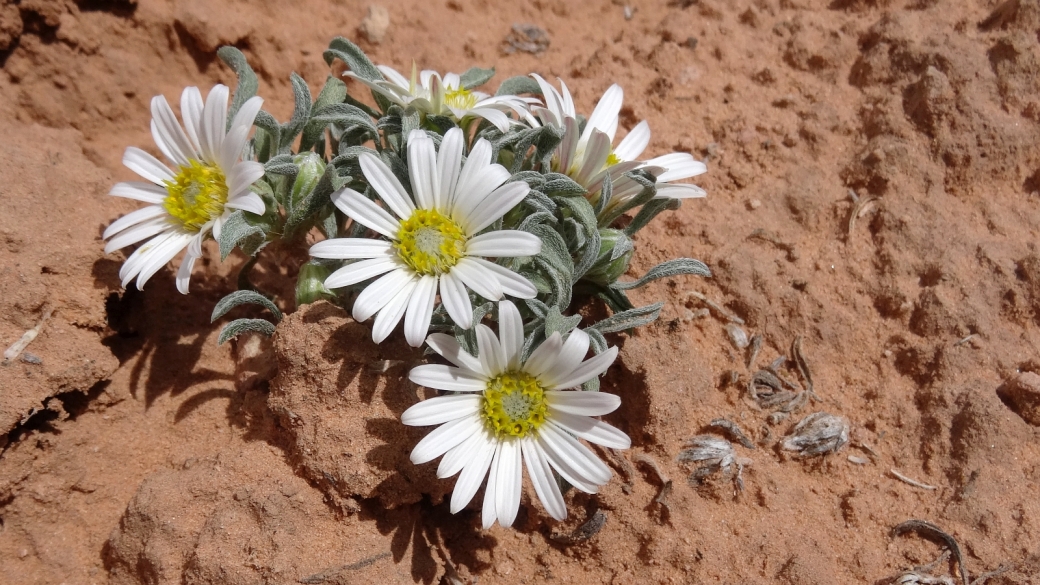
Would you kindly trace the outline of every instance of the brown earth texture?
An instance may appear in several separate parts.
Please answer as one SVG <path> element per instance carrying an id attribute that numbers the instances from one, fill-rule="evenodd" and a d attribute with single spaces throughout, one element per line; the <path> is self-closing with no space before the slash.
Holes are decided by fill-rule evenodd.
<path id="1" fill-rule="evenodd" d="M 6 348 L 32 329 L 39 333 L 20 356 L 0 366 L 0 584 L 499 583 L 989 583 L 993 585 L 1040 583 L 1040 119 L 1040 4 L 1035 0 L 537 0 L 405 0 L 374 7 L 366 0 L 0 0 L 0 346 Z M 594 496 L 568 491 L 569 520 L 553 522 L 527 488 L 515 527 L 480 530 L 479 502 L 452 516 L 445 498 L 454 484 L 407 460 L 424 430 L 401 426 L 400 413 L 428 392 L 408 382 L 407 370 L 426 359 L 397 334 L 378 347 L 343 308 L 324 302 L 288 312 L 271 341 L 253 336 L 220 346 L 209 315 L 215 302 L 234 288 L 241 255 L 222 263 L 212 242 L 195 270 L 190 296 L 179 295 L 168 267 L 141 291 L 120 289 L 117 274 L 123 254 L 103 255 L 102 230 L 136 204 L 106 195 L 112 183 L 135 178 L 120 162 L 126 145 L 151 146 L 149 100 L 160 93 L 175 101 L 183 86 L 236 82 L 214 53 L 224 43 L 240 47 L 258 72 L 266 109 L 283 121 L 292 113 L 291 71 L 299 73 L 315 92 L 344 65 L 327 66 L 321 53 L 336 35 L 357 41 L 376 63 L 450 71 L 494 66 L 500 80 L 533 72 L 565 80 L 586 114 L 612 82 L 626 90 L 620 135 L 645 118 L 654 132 L 648 154 L 685 151 L 707 162 L 706 199 L 688 201 L 641 232 L 628 279 L 673 256 L 700 258 L 714 276 L 663 279 L 633 294 L 637 305 L 666 301 L 660 321 L 636 331 L 607 336 L 622 352 L 601 383 L 624 401 L 607 419 L 634 439 L 628 452 L 599 452 L 615 470 L 614 480 Z M 805 458 L 783 448 L 800 420 L 824 411 L 848 424 L 848 442 L 835 452 Z M 695 435 L 729 442 L 729 458 L 713 466 L 678 459 Z M 260 276 L 289 288 L 302 256 L 259 267 Z M 528 43 L 513 24 L 535 25 L 546 35 Z M 748 435 L 743 443 L 714 420 L 724 418 Z"/>

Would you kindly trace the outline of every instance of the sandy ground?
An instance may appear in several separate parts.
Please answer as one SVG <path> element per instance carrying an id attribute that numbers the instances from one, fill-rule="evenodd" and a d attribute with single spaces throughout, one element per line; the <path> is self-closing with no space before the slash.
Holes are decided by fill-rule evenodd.
<path id="1" fill-rule="evenodd" d="M 955 539 L 971 579 L 1005 566 L 989 583 L 1040 584 L 1040 377 L 1040 251 L 1040 7 L 1035 0 L 630 0 L 502 2 L 463 0 L 395 3 L 385 36 L 375 45 L 358 31 L 370 5 L 352 1 L 4 0 L 0 3 L 0 240 L 0 346 L 45 321 L 23 358 L 0 368 L 0 583 L 534 583 L 883 583 L 940 557 L 943 541 L 931 532 L 892 533 L 910 518 L 931 522 Z M 406 460 L 420 433 L 394 422 L 420 391 L 406 380 L 407 368 L 424 358 L 396 338 L 377 348 L 343 310 L 323 302 L 287 317 L 274 338 L 217 346 L 211 305 L 232 288 L 241 257 L 220 265 L 215 248 L 197 266 L 190 297 L 177 294 L 168 268 L 139 293 L 118 288 L 119 255 L 103 256 L 100 232 L 134 204 L 105 196 L 113 182 L 134 178 L 119 162 L 126 145 L 150 146 L 148 101 L 158 92 L 174 99 L 184 86 L 235 82 L 213 51 L 226 42 L 242 48 L 258 72 L 267 109 L 282 120 L 291 113 L 290 71 L 301 73 L 315 92 L 331 72 L 321 53 L 337 34 L 357 40 L 378 64 L 460 71 L 472 65 L 496 66 L 500 79 L 529 72 L 565 79 L 585 112 L 613 81 L 627 91 L 621 133 L 647 118 L 654 133 L 651 155 L 682 149 L 708 161 L 707 199 L 689 202 L 641 233 L 630 277 L 669 257 L 691 256 L 710 264 L 714 278 L 662 281 L 634 295 L 641 301 L 666 300 L 661 321 L 635 333 L 610 336 L 623 352 L 602 385 L 623 397 L 623 408 L 606 418 L 633 436 L 633 449 L 610 459 L 618 475 L 598 496 L 569 493 L 570 520 L 556 524 L 527 496 L 514 529 L 479 530 L 479 509 L 450 515 L 443 497 L 452 486 Z M 684 443 L 720 417 L 740 425 L 751 441 L 735 451 L 747 463 L 740 480 L 723 470 L 691 482 L 692 465 L 676 461 Z M 784 354 L 781 378 L 801 380 L 791 348 L 798 337 L 818 397 L 784 418 L 762 409 L 748 394 L 753 375 Z M 801 418 L 816 411 L 838 415 L 850 423 L 850 444 L 834 455 L 799 460 L 778 446 Z M 550 43 L 541 54 L 502 51 L 514 23 L 531 23 L 546 30 Z M 756 359 L 732 344 L 729 314 L 763 342 Z M 287 282 L 300 263 L 298 258 L 260 268 L 270 283 Z M 961 567 L 948 558 L 922 573 L 961 582 Z M 893 470 L 927 487 L 899 481 Z"/>

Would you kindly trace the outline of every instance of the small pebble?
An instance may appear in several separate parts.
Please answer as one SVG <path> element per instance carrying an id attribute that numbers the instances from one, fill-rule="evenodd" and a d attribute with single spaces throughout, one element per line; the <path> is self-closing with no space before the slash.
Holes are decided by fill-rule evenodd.
<path id="1" fill-rule="evenodd" d="M 757 210 L 762 206 L 762 202 L 758 199 L 751 199 L 747 205 L 750 210 Z"/>
<path id="2" fill-rule="evenodd" d="M 388 9 L 382 6 L 374 4 L 369 6 L 367 15 L 362 21 L 359 28 L 360 32 L 373 44 L 379 44 L 385 36 L 390 24 L 390 15 Z"/>
<path id="3" fill-rule="evenodd" d="M 42 358 L 36 355 L 29 352 L 23 352 L 21 356 L 21 361 L 31 364 L 38 365 L 42 364 Z"/>

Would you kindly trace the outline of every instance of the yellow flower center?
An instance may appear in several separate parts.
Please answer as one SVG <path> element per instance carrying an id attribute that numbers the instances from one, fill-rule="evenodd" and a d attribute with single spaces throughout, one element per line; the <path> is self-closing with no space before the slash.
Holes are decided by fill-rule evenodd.
<path id="1" fill-rule="evenodd" d="M 453 108 L 466 110 L 473 109 L 477 103 L 477 97 L 468 90 L 463 88 L 451 89 L 446 90 L 444 101 L 446 105 Z"/>
<path id="2" fill-rule="evenodd" d="M 489 380 L 484 394 L 481 415 L 488 429 L 499 439 L 511 437 L 524 437 L 536 430 L 545 422 L 547 409 L 544 391 L 535 378 L 523 372 L 509 371 Z"/>
<path id="3" fill-rule="evenodd" d="M 606 167 L 610 167 L 619 163 L 622 160 L 612 151 L 611 151 L 606 161 Z"/>
<path id="4" fill-rule="evenodd" d="M 186 166 L 182 166 L 172 180 L 164 181 L 168 193 L 163 202 L 163 207 L 174 221 L 190 232 L 198 232 L 209 222 L 222 214 L 228 197 L 228 188 L 224 174 L 218 166 L 193 160 Z"/>
<path id="5" fill-rule="evenodd" d="M 466 237 L 459 225 L 450 218 L 436 210 L 428 209 L 416 209 L 407 220 L 402 221 L 397 235 L 399 239 L 392 244 L 402 261 L 420 275 L 439 275 L 449 271 L 465 254 Z"/>

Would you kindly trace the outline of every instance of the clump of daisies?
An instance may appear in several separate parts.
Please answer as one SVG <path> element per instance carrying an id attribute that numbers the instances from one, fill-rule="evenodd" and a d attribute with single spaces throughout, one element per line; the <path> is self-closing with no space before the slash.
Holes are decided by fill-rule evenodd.
<path id="1" fill-rule="evenodd" d="M 123 162 L 146 181 L 116 184 L 110 193 L 148 204 L 112 223 L 104 233 L 107 253 L 135 246 L 120 271 L 122 284 L 140 287 L 182 252 L 175 284 L 184 295 L 206 239 L 216 240 L 222 262 L 237 248 L 247 259 L 239 272 L 239 287 L 214 306 L 214 321 L 242 303 L 262 305 L 274 319 L 235 319 L 222 327 L 220 344 L 246 332 L 275 333 L 280 308 L 325 300 L 342 305 L 359 322 L 370 322 L 374 344 L 398 333 L 413 347 L 427 346 L 430 363 L 412 369 L 410 380 L 440 393 L 402 412 L 403 425 L 436 427 L 411 450 L 411 462 L 421 465 L 440 457 L 438 477 L 459 476 L 449 504 L 453 513 L 467 506 L 484 484 L 483 527 L 512 525 L 519 508 L 525 470 L 545 511 L 556 520 L 567 518 L 566 489 L 594 493 L 611 479 L 611 471 L 585 443 L 623 450 L 631 445 L 627 434 L 598 418 L 620 407 L 619 397 L 599 391 L 599 383 L 619 354 L 604 336 L 649 324 L 658 318 L 663 302 L 635 307 L 625 292 L 669 276 L 710 274 L 705 264 L 687 257 L 664 262 L 637 279 L 623 279 L 638 243 L 633 236 L 663 211 L 677 209 L 683 199 L 704 197 L 704 190 L 685 181 L 707 171 L 689 152 L 643 158 L 652 134 L 644 120 L 616 141 L 624 90 L 611 85 L 587 119 L 578 113 L 565 82 L 556 86 L 536 74 L 504 80 L 494 95 L 479 91 L 495 72 L 474 67 L 461 74 L 413 70 L 408 78 L 389 67 L 374 65 L 355 44 L 337 37 L 323 56 L 329 65 L 346 71 L 329 76 L 316 98 L 297 74 L 291 77 L 296 107 L 289 121 L 280 122 L 262 108 L 257 77 L 237 48 L 223 47 L 217 54 L 238 76 L 236 91 L 219 84 L 205 96 L 194 86 L 183 91 L 178 116 L 163 96 L 153 98 L 151 131 L 164 161 L 136 147 L 127 148 Z M 249 273 L 264 254 L 279 263 L 295 249 L 306 249 L 311 259 L 297 271 L 294 299 L 275 299 L 252 284 Z M 577 306 L 601 301 L 611 316 L 583 327 Z M 344 79 L 353 79 L 367 95 L 352 96 Z"/>

